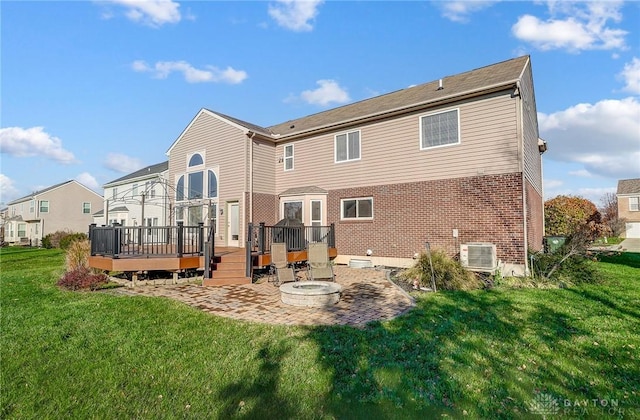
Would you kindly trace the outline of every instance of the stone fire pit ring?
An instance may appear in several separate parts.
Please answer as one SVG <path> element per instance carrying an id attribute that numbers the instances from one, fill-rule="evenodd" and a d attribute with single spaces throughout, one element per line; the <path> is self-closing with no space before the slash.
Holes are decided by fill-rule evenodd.
<path id="1" fill-rule="evenodd" d="M 301 281 L 295 282 L 285 283 L 280 286 L 281 298 L 282 302 L 289 305 L 308 307 L 317 307 L 330 306 L 336 304 L 339 300 L 342 286 L 334 282 L 322 281 Z"/>

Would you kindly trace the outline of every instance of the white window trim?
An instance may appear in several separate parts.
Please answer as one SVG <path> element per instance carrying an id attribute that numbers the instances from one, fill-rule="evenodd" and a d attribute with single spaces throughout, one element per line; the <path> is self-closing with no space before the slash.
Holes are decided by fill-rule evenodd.
<path id="1" fill-rule="evenodd" d="M 206 164 L 206 155 L 205 151 L 197 151 L 186 155 L 186 160 L 185 164 L 186 172 L 190 172 L 195 170 L 195 168 L 203 168 Z M 189 162 L 194 155 L 196 155 L 196 153 L 200 155 L 203 161 L 202 165 L 189 166 Z"/>
<path id="2" fill-rule="evenodd" d="M 282 219 L 286 217 L 285 212 L 285 204 L 290 203 L 300 203 L 301 205 L 301 211 L 302 219 L 303 217 L 302 223 L 304 223 L 305 207 L 305 203 L 303 199 L 287 199 L 289 200 L 284 200 L 281 202 L 281 206 L 280 210 L 281 218 Z"/>
<path id="3" fill-rule="evenodd" d="M 340 220 L 345 221 L 368 221 L 373 219 L 375 215 L 374 210 L 374 202 L 373 197 L 351 197 L 349 198 L 344 198 L 340 200 Z M 371 210 L 372 214 L 371 217 L 358 217 L 348 218 L 344 217 L 344 202 L 347 201 L 354 201 L 367 200 L 371 200 Z M 357 210 L 357 203 L 356 208 Z"/>
<path id="4" fill-rule="evenodd" d="M 445 147 L 455 146 L 461 144 L 460 108 L 453 108 L 449 109 L 443 110 L 436 112 L 430 113 L 419 116 L 419 142 L 420 150 L 430 150 Z M 456 111 L 457 113 L 457 127 L 458 141 L 455 143 L 451 143 L 443 145 L 431 146 L 423 147 L 423 118 L 440 114 L 446 113 Z"/>
<path id="5" fill-rule="evenodd" d="M 323 205 L 323 201 L 318 199 L 312 199 L 310 200 L 309 201 L 310 205 L 309 206 L 309 222 L 312 226 L 314 222 L 320 222 L 320 226 L 324 225 L 323 224 Z M 318 220 L 314 220 L 313 217 L 313 206 L 314 202 L 318 202 L 320 205 L 320 219 Z"/>
<path id="6" fill-rule="evenodd" d="M 629 211 L 640 211 L 640 196 L 636 197 L 629 197 L 628 202 L 629 200 Z M 635 208 L 632 207 L 632 200 L 635 201 Z"/>
<path id="7" fill-rule="evenodd" d="M 91 214 L 91 202 L 83 202 L 82 204 L 82 208 L 81 210 L 83 214 Z M 85 213 L 84 211 L 85 207 L 85 204 L 88 204 L 88 209 L 89 211 Z"/>
<path id="8" fill-rule="evenodd" d="M 195 169 L 176 174 L 174 177 L 174 198 L 178 188 L 178 182 L 183 175 L 184 179 L 183 201 L 175 199 L 175 203 L 196 203 L 210 200 L 218 202 L 220 197 L 221 185 L 219 171 L 219 165 L 215 165 L 208 167 L 203 165 L 195 167 Z M 203 197 L 191 199 L 189 197 L 189 191 L 190 187 L 189 182 L 189 174 L 202 172 L 203 176 Z M 217 197 L 208 197 L 209 189 L 208 171 L 212 171 L 215 175 L 217 184 Z"/>
<path id="9" fill-rule="evenodd" d="M 283 155 L 283 167 L 284 171 L 293 171 L 294 169 L 294 157 L 295 151 L 294 146 L 293 144 L 289 144 L 284 146 Z M 289 147 L 291 148 L 291 156 L 287 156 L 286 152 Z M 291 168 L 287 169 L 287 161 L 291 159 Z"/>
<path id="10" fill-rule="evenodd" d="M 354 130 L 338 133 L 334 136 L 334 163 L 338 164 L 343 163 L 357 161 L 361 160 L 362 154 L 362 135 L 361 130 L 357 129 L 359 130 Z M 358 132 L 358 152 L 359 158 L 350 159 L 348 156 L 346 160 L 338 160 L 337 155 L 337 137 L 341 135 L 346 135 L 347 141 L 347 155 L 349 150 L 348 145 L 348 134 Z"/>

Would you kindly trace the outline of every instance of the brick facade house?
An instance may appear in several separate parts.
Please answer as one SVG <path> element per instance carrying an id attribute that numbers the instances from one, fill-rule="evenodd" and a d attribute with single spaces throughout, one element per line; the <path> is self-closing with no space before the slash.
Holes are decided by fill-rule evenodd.
<path id="1" fill-rule="evenodd" d="M 307 225 L 335 225 L 336 246 L 339 253 L 336 262 L 345 263 L 354 258 L 367 258 L 377 265 L 407 266 L 415 255 L 429 245 L 457 256 L 463 244 L 481 242 L 495 245 L 498 268 L 508 274 L 524 274 L 528 268 L 528 251 L 541 249 L 544 231 L 542 174 L 542 155 L 547 145 L 539 136 L 530 56 L 524 56 L 264 128 L 208 109 L 201 109 L 167 151 L 168 161 L 167 181 L 170 188 L 171 223 L 209 221 L 209 212 L 213 212 L 217 241 L 223 245 L 242 247 L 248 223 L 273 224 L 285 217 L 295 218 Z"/>

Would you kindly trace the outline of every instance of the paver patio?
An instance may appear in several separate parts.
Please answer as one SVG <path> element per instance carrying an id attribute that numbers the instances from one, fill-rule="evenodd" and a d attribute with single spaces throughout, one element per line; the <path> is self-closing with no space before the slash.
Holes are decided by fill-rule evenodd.
<path id="1" fill-rule="evenodd" d="M 261 323 L 291 325 L 340 325 L 363 326 L 368 322 L 393 319 L 412 308 L 415 304 L 409 295 L 387 279 L 385 270 L 375 269 L 360 269 L 337 265 L 334 269 L 336 280 L 343 287 L 340 302 L 329 307 L 299 307 L 287 305 L 281 302 L 279 288 L 266 281 L 254 284 L 205 287 L 193 284 L 151 286 L 151 285 L 114 289 L 114 293 L 129 295 L 164 297 L 175 299 L 212 314 L 235 319 Z"/>

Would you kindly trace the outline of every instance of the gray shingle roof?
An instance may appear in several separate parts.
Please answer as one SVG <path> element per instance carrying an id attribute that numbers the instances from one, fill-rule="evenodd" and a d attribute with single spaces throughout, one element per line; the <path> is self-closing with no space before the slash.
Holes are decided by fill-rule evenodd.
<path id="1" fill-rule="evenodd" d="M 8 203 L 8 205 L 10 205 L 31 199 L 35 196 L 41 194 L 59 187 L 69 183 L 74 182 L 74 180 L 70 180 L 39 190 L 34 192 L 26 196 L 19 198 Z"/>
<path id="2" fill-rule="evenodd" d="M 327 194 L 328 192 L 321 188 L 314 186 L 307 186 L 303 187 L 296 187 L 288 189 L 279 194 L 281 196 L 291 196 L 295 195 L 314 194 Z"/>
<path id="3" fill-rule="evenodd" d="M 618 184 L 617 189 L 617 194 L 623 195 L 630 194 L 640 194 L 640 178 L 635 179 L 618 180 Z"/>
<path id="4" fill-rule="evenodd" d="M 287 136 L 311 130 L 357 120 L 365 117 L 374 116 L 435 102 L 454 96 L 460 96 L 498 86 L 506 86 L 520 80 L 530 57 L 527 55 L 470 71 L 442 78 L 442 89 L 439 89 L 439 80 L 400 90 L 340 107 L 268 127 L 267 130 L 277 135 Z"/>
<path id="5" fill-rule="evenodd" d="M 129 174 L 114 180 L 107 183 L 103 186 L 105 187 L 109 186 L 113 184 L 118 184 L 128 180 L 131 180 L 143 177 L 149 175 L 159 174 L 167 170 L 168 170 L 168 161 L 148 166 Z"/>

